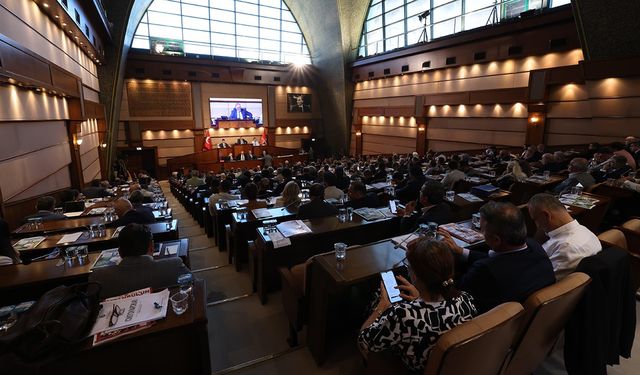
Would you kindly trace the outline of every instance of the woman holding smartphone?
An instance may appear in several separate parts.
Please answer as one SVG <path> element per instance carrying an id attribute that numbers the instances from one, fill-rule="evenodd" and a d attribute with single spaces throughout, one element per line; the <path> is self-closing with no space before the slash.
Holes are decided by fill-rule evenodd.
<path id="1" fill-rule="evenodd" d="M 408 244 L 407 255 L 409 274 L 412 284 L 401 276 L 396 276 L 402 301 L 391 304 L 383 283 L 381 283 L 381 294 L 379 303 L 365 322 L 358 338 L 359 348 L 365 357 L 370 352 L 378 352 L 389 350 L 400 356 L 404 364 L 412 371 L 422 372 L 430 351 L 440 335 L 459 324 L 472 319 L 477 313 L 471 296 L 455 289 L 453 280 L 454 270 L 454 260 L 451 249 L 445 243 L 424 238 L 420 238 Z"/>

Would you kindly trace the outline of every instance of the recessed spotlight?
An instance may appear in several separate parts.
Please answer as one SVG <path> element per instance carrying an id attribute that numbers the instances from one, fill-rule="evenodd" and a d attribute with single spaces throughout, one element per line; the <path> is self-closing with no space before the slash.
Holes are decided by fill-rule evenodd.
<path id="1" fill-rule="evenodd" d="M 54 18 L 59 19 L 59 16 L 57 15 L 55 15 Z"/>
<path id="2" fill-rule="evenodd" d="M 67 26 L 67 25 L 64 21 L 62 24 L 63 27 Z"/>
<path id="3" fill-rule="evenodd" d="M 46 9 L 47 8 L 49 7 L 48 3 L 43 3 L 43 5 Z"/>
<path id="4" fill-rule="evenodd" d="M 75 39 L 78 40 L 79 39 L 78 36 L 75 36 Z"/>

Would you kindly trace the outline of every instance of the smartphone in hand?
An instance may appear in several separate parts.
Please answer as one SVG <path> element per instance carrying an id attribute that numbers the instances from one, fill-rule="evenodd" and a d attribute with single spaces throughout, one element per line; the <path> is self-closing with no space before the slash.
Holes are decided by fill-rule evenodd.
<path id="1" fill-rule="evenodd" d="M 395 200 L 390 200 L 389 203 L 389 207 L 391 214 L 394 214 L 394 216 L 397 212 L 397 206 Z"/>
<path id="2" fill-rule="evenodd" d="M 400 290 L 396 288 L 397 284 L 393 271 L 387 271 L 385 272 L 381 272 L 382 279 L 388 296 L 391 303 L 400 302 L 402 299 L 400 296 Z"/>

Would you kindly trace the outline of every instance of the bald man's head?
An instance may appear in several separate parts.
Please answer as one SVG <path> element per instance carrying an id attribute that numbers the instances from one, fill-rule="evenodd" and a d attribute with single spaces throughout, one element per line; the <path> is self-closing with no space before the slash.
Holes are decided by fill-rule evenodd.
<path id="1" fill-rule="evenodd" d="M 133 209 L 133 207 L 130 201 L 126 199 L 122 198 L 120 198 L 115 201 L 114 206 L 115 211 L 118 216 L 118 217 L 122 217 L 129 211 Z"/>

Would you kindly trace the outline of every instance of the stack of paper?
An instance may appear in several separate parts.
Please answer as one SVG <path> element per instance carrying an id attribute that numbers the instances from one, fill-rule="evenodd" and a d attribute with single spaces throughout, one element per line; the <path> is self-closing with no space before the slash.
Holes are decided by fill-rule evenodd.
<path id="1" fill-rule="evenodd" d="M 363 218 L 368 221 L 371 221 L 381 219 L 385 217 L 385 215 L 378 210 L 372 208 L 368 208 L 364 207 L 366 208 L 361 208 L 354 210 L 354 212 Z"/>
<path id="2" fill-rule="evenodd" d="M 283 222 L 277 225 L 277 229 L 281 232 L 284 237 L 290 237 L 296 235 L 307 233 L 312 233 L 311 229 L 303 222 L 300 220 L 293 220 L 289 221 Z"/>
<path id="3" fill-rule="evenodd" d="M 14 250 L 18 251 L 34 249 L 46 238 L 43 236 L 37 236 L 35 237 L 24 238 L 20 240 L 13 245 Z"/>
<path id="4" fill-rule="evenodd" d="M 268 209 L 264 208 L 259 208 L 261 209 L 255 209 L 251 211 L 254 216 L 257 220 L 260 220 L 272 216 L 270 211 Z"/>
<path id="5" fill-rule="evenodd" d="M 72 243 L 76 241 L 81 237 L 83 233 L 81 232 L 75 232 L 73 233 L 63 235 L 63 237 L 56 243 L 59 244 Z"/>
<path id="6" fill-rule="evenodd" d="M 459 193 L 458 195 L 462 198 L 468 201 L 473 202 L 482 202 L 484 201 L 480 198 L 472 194 L 468 193 Z"/>

